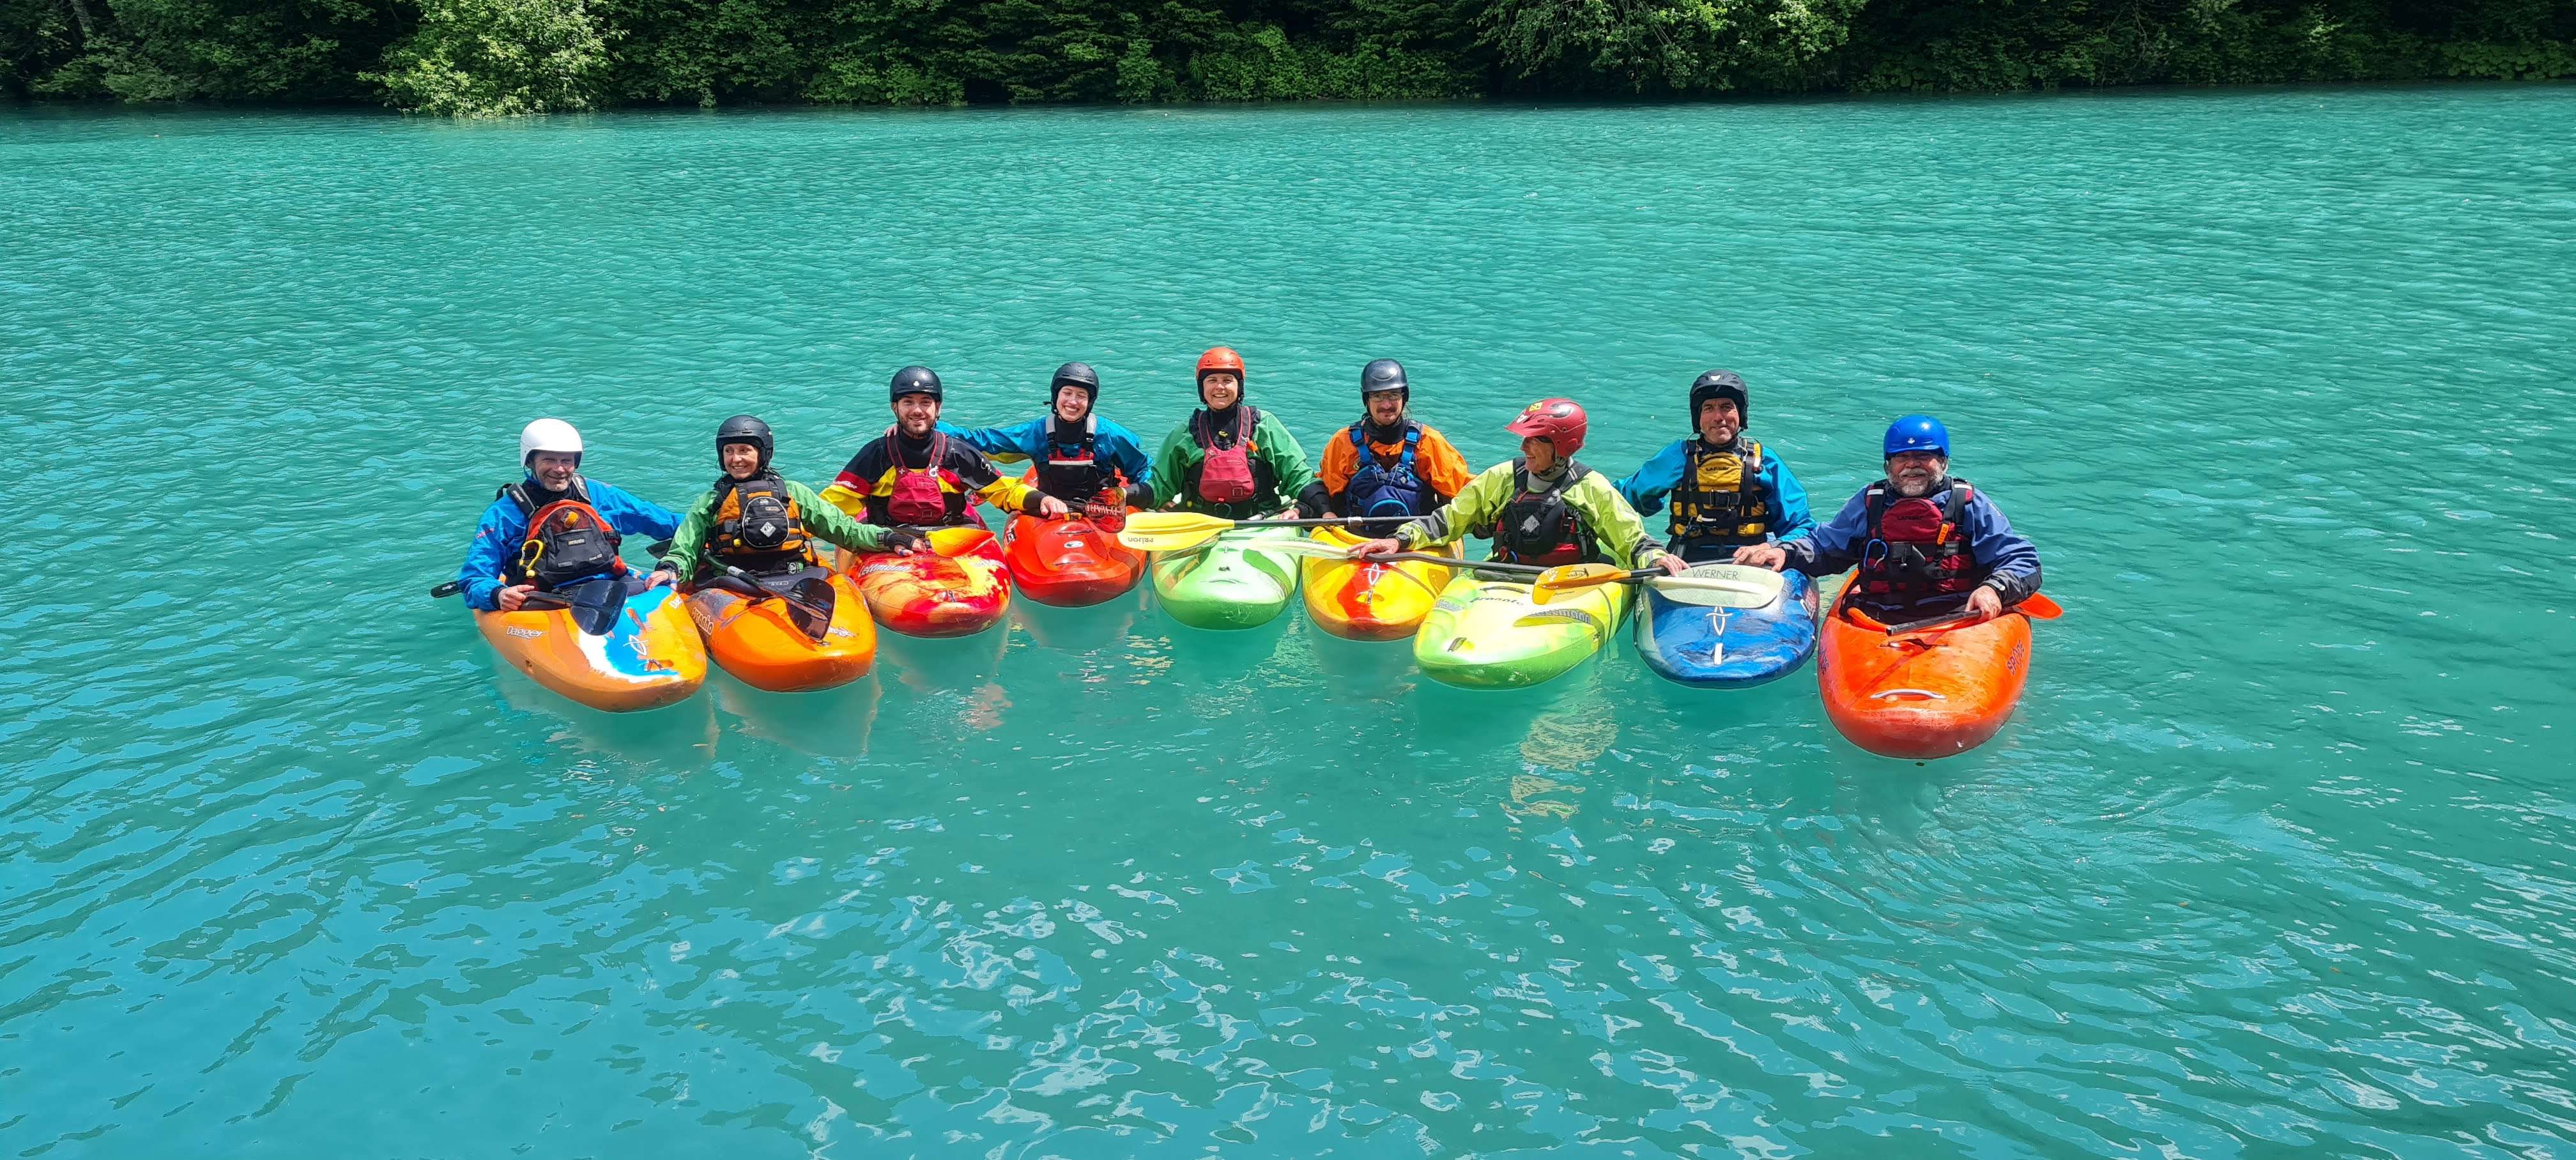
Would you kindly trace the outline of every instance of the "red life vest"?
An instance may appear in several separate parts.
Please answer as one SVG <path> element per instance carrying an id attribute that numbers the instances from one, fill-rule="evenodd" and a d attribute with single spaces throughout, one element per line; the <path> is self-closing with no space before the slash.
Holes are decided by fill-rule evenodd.
<path id="1" fill-rule="evenodd" d="M 1951 479 L 1939 494 L 1916 498 L 1896 498 L 1885 480 L 1872 485 L 1866 494 L 1869 541 L 1865 544 L 1856 582 L 1864 595 L 1899 600 L 1965 593 L 1981 582 L 1961 516 L 1975 493 L 1966 481 Z"/>
<path id="2" fill-rule="evenodd" d="M 948 500 L 942 484 L 946 471 L 948 444 L 944 433 L 934 428 L 930 442 L 927 468 L 916 471 L 902 465 L 898 428 L 889 426 L 886 435 L 887 451 L 895 476 L 886 504 L 886 513 L 893 524 L 908 526 L 940 526 L 950 523 Z"/>
<path id="3" fill-rule="evenodd" d="M 1196 484 L 1197 495 L 1205 502 L 1222 505 L 1239 504 L 1253 499 L 1259 491 L 1250 452 L 1253 448 L 1251 437 L 1258 414 L 1248 405 L 1238 405 L 1235 429 L 1226 445 L 1221 447 L 1211 419 L 1203 409 L 1192 416 L 1193 436 L 1204 455 Z"/>

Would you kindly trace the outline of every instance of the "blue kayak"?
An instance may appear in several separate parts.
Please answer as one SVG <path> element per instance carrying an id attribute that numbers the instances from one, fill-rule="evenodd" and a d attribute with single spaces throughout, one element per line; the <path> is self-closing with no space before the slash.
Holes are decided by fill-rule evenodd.
<path id="1" fill-rule="evenodd" d="M 1712 607 L 1678 600 L 1647 586 L 1644 614 L 1636 618 L 1639 650 L 1649 668 L 1669 680 L 1696 687 L 1736 689 L 1768 682 L 1798 669 L 1815 653 L 1818 640 L 1819 595 L 1812 579 L 1791 571 L 1775 599 L 1759 608 Z M 1757 570 L 1729 564 L 1708 564 L 1693 567 L 1684 575 L 1726 577 Z"/>

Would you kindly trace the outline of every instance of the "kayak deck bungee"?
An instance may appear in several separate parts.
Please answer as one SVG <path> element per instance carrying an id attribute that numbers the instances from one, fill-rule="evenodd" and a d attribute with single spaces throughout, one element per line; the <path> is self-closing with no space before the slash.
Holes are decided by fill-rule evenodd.
<path id="1" fill-rule="evenodd" d="M 567 598 L 572 605 L 472 613 L 477 628 L 502 659 L 543 686 L 575 702 L 603 711 L 628 712 L 656 708 L 687 699 L 704 681 L 709 657 L 676 592 L 669 587 L 644 588 L 642 579 L 630 576 L 585 582 L 560 593 L 539 595 Z"/>
<path id="2" fill-rule="evenodd" d="M 1301 561 L 1304 604 L 1309 616 L 1321 629 L 1335 636 L 1362 641 L 1387 641 L 1413 636 L 1454 574 L 1453 568 L 1416 561 L 1374 561 L 1307 557 Z M 1317 528 L 1310 537 L 1316 542 L 1345 550 L 1365 539 L 1341 528 Z M 1453 544 L 1437 551 L 1455 557 L 1459 550 Z"/>
<path id="3" fill-rule="evenodd" d="M 838 570 L 851 577 L 878 626 L 909 636 L 937 638 L 969 635 L 984 631 L 1000 621 L 1007 612 L 1011 587 L 1002 547 L 990 531 L 977 525 L 924 529 L 931 551 L 918 554 L 840 552 Z"/>
<path id="4" fill-rule="evenodd" d="M 1993 619 L 1889 635 L 1883 624 L 1857 614 L 1846 599 L 1823 621 L 1817 668 L 1820 692 L 1828 719 L 1842 735 L 1864 750 L 1887 757 L 1929 759 L 1956 755 L 1989 740 L 2009 718 L 2025 687 L 2029 669 L 2031 630 L 2029 617 L 2013 610 Z"/>
<path id="5" fill-rule="evenodd" d="M 1153 589 L 1160 604 L 1173 619 L 1192 627 L 1218 631 L 1254 628 L 1276 619 L 1298 592 L 1299 560 L 1288 553 L 1262 550 L 1263 542 L 1303 540 L 1300 528 L 1241 528 L 1223 533 L 1204 546 L 1193 550 L 1155 553 L 1151 565 Z"/>
<path id="6" fill-rule="evenodd" d="M 1414 657 L 1424 674 L 1447 685 L 1482 689 L 1526 687 L 1554 680 L 1600 651 L 1621 626 L 1634 597 L 1634 585 L 1608 582 L 1571 592 L 1544 606 L 1534 602 L 1530 583 L 1464 570 L 1445 587 L 1414 638 Z"/>
<path id="7" fill-rule="evenodd" d="M 847 576 L 810 569 L 783 590 L 814 608 L 810 612 L 778 599 L 757 599 L 728 588 L 702 587 L 687 599 L 688 610 L 706 639 L 709 654 L 718 666 L 747 684 L 772 692 L 802 692 L 836 687 L 867 673 L 877 649 L 876 630 L 858 586 Z M 761 587 L 778 588 L 782 582 L 772 579 Z"/>
<path id="8" fill-rule="evenodd" d="M 1023 514 L 1011 519 L 1004 557 L 1014 584 L 1029 599 L 1052 606 L 1077 607 L 1101 604 L 1134 588 L 1145 571 L 1145 554 L 1119 544 L 1115 529 L 1081 514 L 1059 521 Z"/>
<path id="9" fill-rule="evenodd" d="M 1648 586 L 1636 633 L 1640 656 L 1652 671 L 1673 682 L 1704 688 L 1742 688 L 1771 681 L 1796 670 L 1811 657 L 1817 648 L 1820 599 L 1815 583 L 1801 573 L 1785 573 L 1780 593 L 1770 603 L 1758 608 L 1711 607 L 1680 602 Z M 1687 570 L 1684 576 L 1729 577 L 1746 566 L 1706 563 Z"/>

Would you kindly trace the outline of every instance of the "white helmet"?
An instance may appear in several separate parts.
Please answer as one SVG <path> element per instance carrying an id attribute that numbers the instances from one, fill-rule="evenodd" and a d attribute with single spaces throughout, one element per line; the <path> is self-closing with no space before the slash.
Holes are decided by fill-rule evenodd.
<path id="1" fill-rule="evenodd" d="M 530 465 L 531 458 L 536 452 L 569 453 L 578 457 L 584 450 L 581 436 L 571 424 L 560 419 L 542 418 L 525 425 L 519 443 L 523 468 Z"/>

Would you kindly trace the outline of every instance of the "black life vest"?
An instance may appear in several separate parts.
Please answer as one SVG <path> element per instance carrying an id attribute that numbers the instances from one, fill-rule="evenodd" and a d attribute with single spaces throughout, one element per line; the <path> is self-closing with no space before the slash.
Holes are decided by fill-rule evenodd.
<path id="1" fill-rule="evenodd" d="M 622 537 L 591 503 L 584 482 L 576 477 L 565 491 L 566 498 L 539 506 L 521 480 L 498 489 L 495 499 L 507 497 L 529 518 L 518 552 L 505 563 L 502 579 L 508 585 L 533 584 L 548 591 L 588 578 L 621 574 L 627 569 L 618 552 Z"/>
<path id="2" fill-rule="evenodd" d="M 1919 498 L 1898 498 L 1884 479 L 1866 491 L 1867 540 L 1855 584 L 1863 594 L 1884 600 L 1898 601 L 1969 592 L 1981 581 L 1961 516 L 1975 492 L 1965 480 L 1950 479 L 1939 493 Z"/>
<path id="3" fill-rule="evenodd" d="M 1358 457 L 1359 465 L 1348 482 L 1342 511 L 1346 515 L 1374 517 L 1426 515 L 1440 506 L 1441 498 L 1420 475 L 1416 467 L 1417 451 L 1424 432 L 1418 423 L 1408 420 L 1404 425 L 1402 449 L 1395 465 L 1384 465 L 1368 441 L 1362 422 L 1345 429 Z"/>
<path id="4" fill-rule="evenodd" d="M 1503 506 L 1491 534 L 1497 557 L 1501 561 L 1553 567 L 1596 559 L 1595 541 L 1579 510 L 1567 501 L 1566 495 L 1591 471 L 1578 463 L 1568 461 L 1565 477 L 1554 488 L 1536 492 L 1524 458 L 1513 460 L 1515 496 Z"/>
<path id="5" fill-rule="evenodd" d="M 1759 477 L 1763 452 L 1759 442 L 1739 435 L 1733 448 L 1710 448 L 1704 440 L 1692 439 L 1688 445 L 1684 470 L 1671 498 L 1671 534 L 1680 546 L 1728 547 L 1765 542 L 1774 516 Z"/>
<path id="6" fill-rule="evenodd" d="M 1058 417 L 1050 411 L 1045 417 L 1044 434 L 1045 446 L 1037 461 L 1038 486 L 1041 491 L 1077 505 L 1112 485 L 1115 472 L 1098 462 L 1097 416 L 1086 415 L 1078 431 L 1066 432 L 1060 425 Z M 1066 434 L 1076 435 L 1077 441 L 1068 445 L 1062 438 Z"/>
<path id="7" fill-rule="evenodd" d="M 712 510 L 712 527 L 706 542 L 710 553 L 722 563 L 756 573 L 782 572 L 818 563 L 809 533 L 803 522 L 801 507 L 775 472 L 766 472 L 744 481 L 726 475 L 715 483 L 716 502 Z"/>

